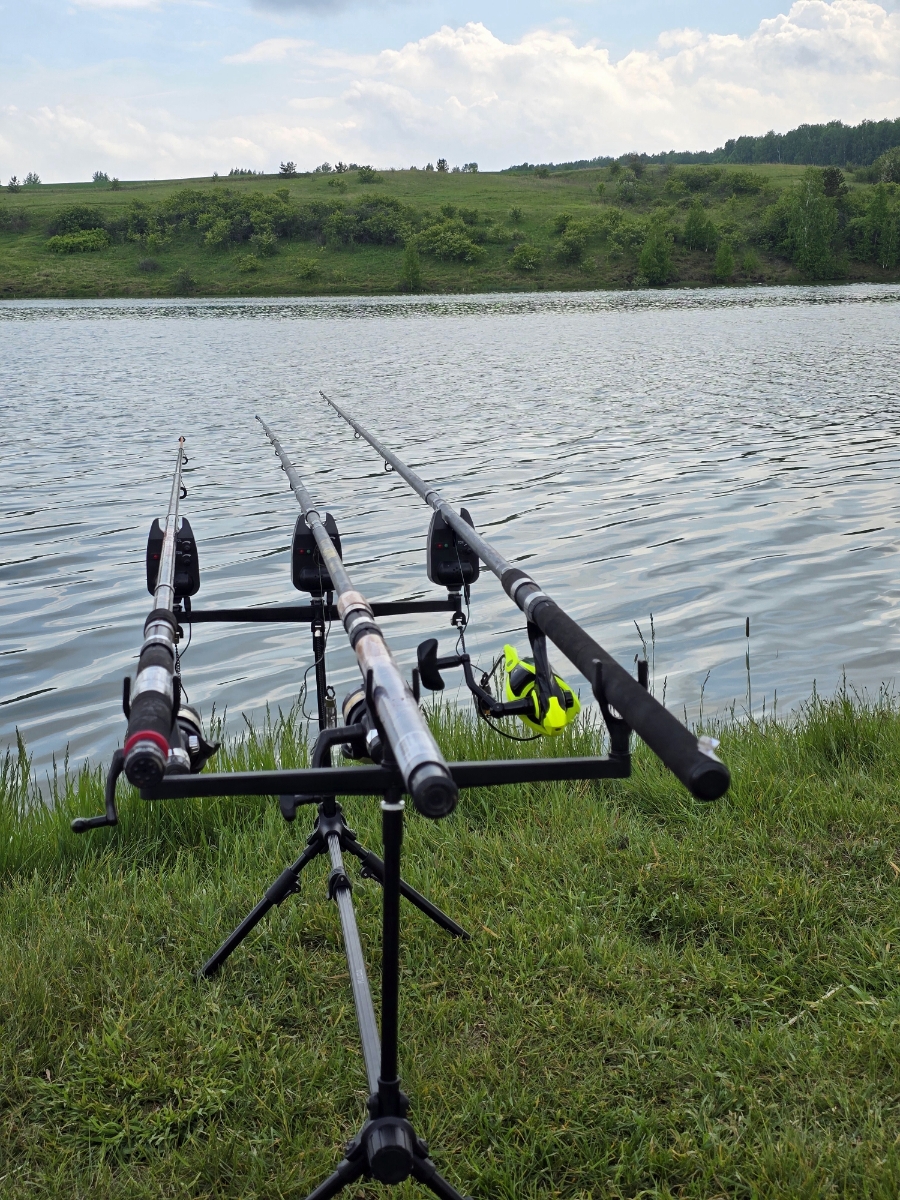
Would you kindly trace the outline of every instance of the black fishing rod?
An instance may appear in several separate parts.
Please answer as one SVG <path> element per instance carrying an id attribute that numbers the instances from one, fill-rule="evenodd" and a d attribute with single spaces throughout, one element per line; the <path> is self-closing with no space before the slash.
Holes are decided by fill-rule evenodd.
<path id="1" fill-rule="evenodd" d="M 691 733 L 555 602 L 541 588 L 531 576 L 515 566 L 482 538 L 442 496 L 324 393 L 319 394 L 351 427 L 357 436 L 365 440 L 381 456 L 387 466 L 393 468 L 497 577 L 508 595 L 524 613 L 530 626 L 536 626 L 583 673 L 602 709 L 610 705 L 645 742 L 696 798 L 710 802 L 724 794 L 730 783 L 729 769 L 715 756 L 712 745 Z"/>
<path id="2" fill-rule="evenodd" d="M 281 461 L 337 595 L 337 610 L 358 661 L 375 719 L 382 729 L 406 788 L 421 814 L 434 819 L 445 816 L 454 809 L 458 796 L 457 786 L 388 647 L 368 601 L 353 584 L 326 528 L 325 521 L 314 504 L 278 439 L 262 418 L 257 417 Z"/>
<path id="3" fill-rule="evenodd" d="M 180 437 L 167 514 L 163 530 L 154 597 L 154 606 L 145 623 L 137 674 L 126 699 L 129 716 L 124 751 L 124 770 L 129 782 L 138 787 L 153 786 L 161 781 L 168 765 L 172 740 L 179 743 L 175 748 L 184 758 L 183 768 L 190 771 L 190 760 L 180 745 L 180 739 L 171 737 L 174 719 L 178 712 L 180 697 L 176 697 L 176 650 L 178 622 L 175 614 L 178 516 L 179 502 L 187 492 L 182 483 L 185 438 Z"/>

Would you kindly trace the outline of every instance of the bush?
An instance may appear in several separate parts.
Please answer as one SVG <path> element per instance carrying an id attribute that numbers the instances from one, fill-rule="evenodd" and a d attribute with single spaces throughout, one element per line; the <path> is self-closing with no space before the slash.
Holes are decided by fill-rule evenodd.
<path id="1" fill-rule="evenodd" d="M 524 216 L 522 208 L 519 206 L 512 206 L 508 212 L 508 219 L 514 223 L 518 223 L 522 221 Z"/>
<path id="2" fill-rule="evenodd" d="M 109 246 L 109 237 L 105 230 L 99 229 L 91 229 L 73 233 L 57 235 L 50 238 L 46 244 L 48 250 L 55 253 L 73 253 L 101 251 Z"/>
<path id="3" fill-rule="evenodd" d="M 173 291 L 177 294 L 188 294 L 192 292 L 196 286 L 196 281 L 187 268 L 183 267 L 177 270 L 172 279 Z"/>
<path id="4" fill-rule="evenodd" d="M 252 273 L 258 271 L 261 265 L 257 256 L 252 253 L 245 253 L 237 257 L 237 268 L 240 273 Z"/>
<path id="5" fill-rule="evenodd" d="M 552 223 L 552 230 L 554 234 L 559 235 L 563 234 L 573 219 L 573 215 L 567 212 L 563 212 L 556 215 Z"/>
<path id="6" fill-rule="evenodd" d="M 49 234 L 68 234 L 82 231 L 99 230 L 103 228 L 104 222 L 103 216 L 98 209 L 83 205 L 74 205 L 60 211 L 51 220 L 48 227 Z"/>
<path id="7" fill-rule="evenodd" d="M 457 206 L 451 203 L 445 203 L 440 206 L 440 211 L 443 217 L 450 219 L 457 217 L 458 213 L 458 209 Z"/>
<path id="8" fill-rule="evenodd" d="M 468 226 L 474 226 L 478 223 L 479 217 L 479 213 L 477 209 L 463 208 L 462 206 L 459 210 L 459 218 Z"/>
<path id="9" fill-rule="evenodd" d="M 327 186 L 344 195 L 348 190 L 348 185 L 346 181 L 342 179 L 332 178 L 328 180 Z"/>
<path id="10" fill-rule="evenodd" d="M 117 177 L 113 177 L 110 181 L 110 189 L 116 191 L 121 189 L 121 182 Z"/>
<path id="11" fill-rule="evenodd" d="M 583 222 L 569 221 L 560 239 L 558 253 L 560 260 L 566 263 L 577 263 L 582 260 L 587 241 L 591 231 L 587 223 Z"/>
<path id="12" fill-rule="evenodd" d="M 419 247 L 441 260 L 456 260 L 472 263 L 483 257 L 484 251 L 471 240 L 465 225 L 460 220 L 444 220 L 430 226 L 419 235 Z"/>
<path id="13" fill-rule="evenodd" d="M 299 278 L 304 281 L 311 282 L 316 282 L 322 278 L 323 274 L 319 264 L 313 260 L 303 259 L 299 259 L 297 265 L 297 273 Z"/>
<path id="14" fill-rule="evenodd" d="M 358 182 L 361 184 L 377 184 L 383 182 L 383 176 L 379 173 L 370 165 L 365 165 L 358 168 Z"/>
<path id="15" fill-rule="evenodd" d="M 257 255 L 268 257 L 276 255 L 278 251 L 277 239 L 272 231 L 263 231 L 250 237 L 250 244 Z"/>
<path id="16" fill-rule="evenodd" d="M 153 258 L 145 257 L 138 261 L 138 270 L 145 273 L 153 273 L 159 269 L 159 264 L 157 260 Z"/>
<path id="17" fill-rule="evenodd" d="M 763 174 L 756 172 L 739 170 L 728 173 L 723 180 L 723 186 L 734 194 L 754 194 L 768 190 L 770 186 L 768 179 Z"/>
<path id="18" fill-rule="evenodd" d="M 0 208 L 0 231 L 5 232 L 19 233 L 24 232 L 28 229 L 30 224 L 29 215 L 26 211 Z"/>
<path id="19" fill-rule="evenodd" d="M 602 197 L 605 192 L 606 186 L 605 182 L 601 181 L 596 186 L 596 191 L 597 195 Z"/>
<path id="20" fill-rule="evenodd" d="M 415 240 L 411 238 L 405 245 L 399 289 L 406 292 L 417 292 L 421 290 L 422 284 L 422 276 L 420 260 Z"/>
<path id="21" fill-rule="evenodd" d="M 18 193 L 21 189 L 21 184 L 14 174 L 10 179 L 6 186 L 8 191 L 12 193 Z"/>
<path id="22" fill-rule="evenodd" d="M 550 172 L 547 167 L 539 167 L 534 170 L 534 174 L 537 178 L 544 179 L 549 178 Z"/>
<path id="23" fill-rule="evenodd" d="M 726 238 L 722 238 L 718 246 L 714 266 L 714 273 L 716 280 L 723 283 L 731 281 L 735 270 L 735 257 L 730 243 Z"/>
<path id="24" fill-rule="evenodd" d="M 509 261 L 510 266 L 517 270 L 526 271 L 535 271 L 540 267 L 543 255 L 540 249 L 531 244 L 523 243 L 517 247 Z"/>
<path id="25" fill-rule="evenodd" d="M 718 239 L 718 231 L 715 225 L 708 216 L 702 202 L 699 197 L 695 197 L 690 208 L 682 235 L 683 243 L 690 249 L 708 252 L 715 247 Z"/>
<path id="26" fill-rule="evenodd" d="M 822 173 L 823 189 L 826 197 L 834 198 L 846 195 L 849 190 L 843 172 L 837 166 L 827 166 Z"/>
<path id="27" fill-rule="evenodd" d="M 662 225 L 654 225 L 646 238 L 639 257 L 639 271 L 651 286 L 661 286 L 667 283 L 674 275 L 671 247 L 671 235 Z"/>

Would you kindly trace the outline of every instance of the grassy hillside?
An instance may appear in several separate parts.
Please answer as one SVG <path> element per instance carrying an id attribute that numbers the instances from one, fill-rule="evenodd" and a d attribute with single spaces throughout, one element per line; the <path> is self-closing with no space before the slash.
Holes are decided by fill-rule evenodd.
<path id="1" fill-rule="evenodd" d="M 630 780 L 467 792 L 452 818 L 434 823 L 408 816 L 404 874 L 473 932 L 469 943 L 454 942 L 408 906 L 403 909 L 402 1073 L 419 1130 L 452 1183 L 481 1200 L 787 1198 L 834 1196 L 891 1200 L 900 1192 L 898 900 L 900 885 L 900 716 L 888 700 L 862 705 L 846 694 L 810 704 L 793 725 L 746 722 L 720 731 L 734 787 L 715 805 L 699 806 L 644 752 Z M 101 780 L 91 773 L 58 788 L 56 811 L 29 806 L 26 772 L 12 760 L 0 775 L 0 1189 L 7 1200 L 52 1196 L 99 1200 L 147 1197 L 300 1198 L 333 1167 L 364 1112 L 365 1082 L 336 912 L 325 896 L 327 868 L 319 861 L 303 877 L 302 891 L 268 916 L 214 981 L 198 981 L 193 972 L 304 843 L 309 814 L 287 827 L 272 799 L 147 804 L 125 797 L 120 827 L 77 838 L 67 830 L 71 815 L 102 811 Z M 305 760 L 302 730 L 289 720 L 229 742 L 219 768 L 291 765 Z M 450 758 L 531 753 L 447 713 L 435 725 Z M 379 890 L 352 869 L 354 895 L 377 997 Z M 367 844 L 379 847 L 377 802 L 348 800 L 349 817 Z M 577 728 L 559 748 L 564 754 L 595 751 L 597 735 Z M 407 1184 L 391 1194 L 405 1200 L 425 1194 Z M 363 1185 L 351 1195 L 371 1200 L 385 1191 Z"/>
<path id="2" fill-rule="evenodd" d="M 828 279 L 897 279 L 900 244 L 897 185 L 846 182 L 846 195 L 824 196 L 820 173 L 790 166 L 730 167 L 647 167 L 640 178 L 615 164 L 612 168 L 524 175 L 387 171 L 373 183 L 361 182 L 359 174 L 183 180 L 151 183 L 40 185 L 0 193 L 0 297 L 348 294 L 598 288 Z M 795 229 L 805 189 L 815 191 L 824 222 L 816 255 L 805 254 Z"/>

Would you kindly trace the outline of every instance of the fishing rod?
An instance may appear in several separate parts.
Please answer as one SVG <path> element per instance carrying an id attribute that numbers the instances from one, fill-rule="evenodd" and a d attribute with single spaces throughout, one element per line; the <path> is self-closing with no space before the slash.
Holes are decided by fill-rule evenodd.
<path id="1" fill-rule="evenodd" d="M 180 744 L 175 718 L 180 708 L 180 681 L 176 679 L 178 623 L 175 613 L 176 583 L 179 549 L 177 543 L 179 502 L 188 493 L 182 482 L 182 468 L 187 461 L 184 451 L 185 439 L 180 436 L 168 508 L 162 533 L 154 590 L 154 606 L 145 623 L 137 674 L 132 686 L 126 682 L 125 704 L 128 722 L 124 751 L 124 770 L 129 782 L 138 787 L 150 786 L 162 781 L 172 753 L 186 761 L 176 763 L 188 772 L 191 764 L 187 753 Z M 155 522 L 151 535 L 151 543 L 160 524 Z M 148 546 L 148 575 L 151 569 L 151 552 Z"/>
<path id="2" fill-rule="evenodd" d="M 407 790 L 418 810 L 426 817 L 437 819 L 452 812 L 457 802 L 458 788 L 392 655 L 366 598 L 352 583 L 325 523 L 278 438 L 262 418 L 257 417 L 281 462 L 337 595 L 337 611 L 358 661 L 366 686 L 366 699 L 370 704 L 373 718 L 383 731 L 387 746 L 380 751 L 392 754 Z M 369 734 L 373 759 L 378 730 L 373 729 Z"/>
<path id="3" fill-rule="evenodd" d="M 729 769 L 715 755 L 712 741 L 694 736 L 578 624 L 528 574 L 508 561 L 499 551 L 479 535 L 442 496 L 321 390 L 320 396 L 350 425 L 357 437 L 366 441 L 413 489 L 498 578 L 505 591 L 526 616 L 530 632 L 533 625 L 557 647 L 585 675 L 602 710 L 614 709 L 697 799 L 711 801 L 723 795 L 730 783 Z"/>

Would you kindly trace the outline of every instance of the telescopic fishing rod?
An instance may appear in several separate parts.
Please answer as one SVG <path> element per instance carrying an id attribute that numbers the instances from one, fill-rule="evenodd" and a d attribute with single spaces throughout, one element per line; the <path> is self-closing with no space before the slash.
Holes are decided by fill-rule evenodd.
<path id="1" fill-rule="evenodd" d="M 280 459 L 337 595 L 337 611 L 358 661 L 366 686 L 366 700 L 372 704 L 374 718 L 383 730 L 388 746 L 382 752 L 392 754 L 407 790 L 417 808 L 424 816 L 435 819 L 445 816 L 455 808 L 458 796 L 457 786 L 392 655 L 366 598 L 353 584 L 320 514 L 276 435 L 261 418 L 257 417 Z M 373 756 L 377 730 L 371 730 Z"/>
<path id="2" fill-rule="evenodd" d="M 497 577 L 506 592 L 523 613 L 529 623 L 550 639 L 585 676 L 602 710 L 612 707 L 643 740 L 698 800 L 711 801 L 723 795 L 730 783 L 729 769 L 714 755 L 713 744 L 692 734 L 551 598 L 531 576 L 508 561 L 498 550 L 483 539 L 441 495 L 323 392 L 319 394 L 382 458 L 387 466 L 392 467 Z"/>

